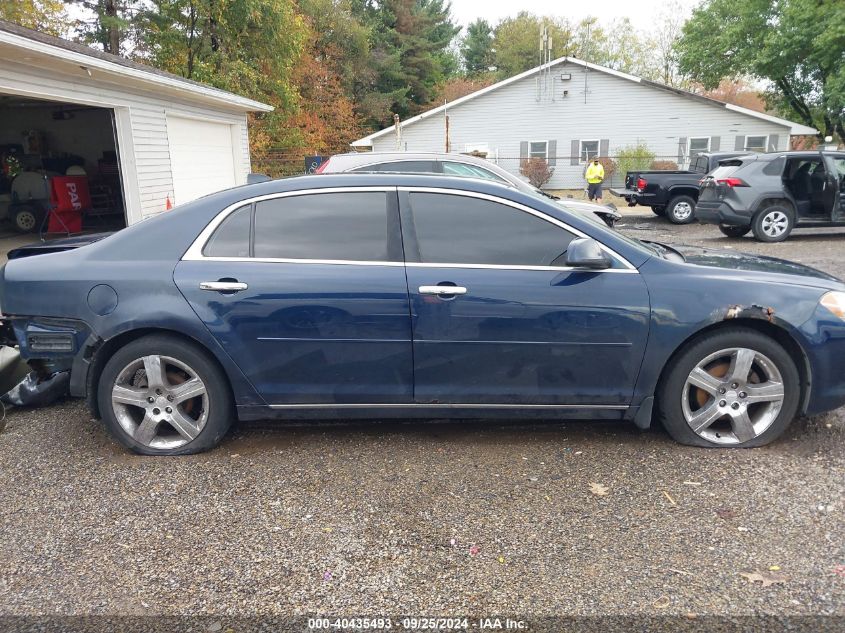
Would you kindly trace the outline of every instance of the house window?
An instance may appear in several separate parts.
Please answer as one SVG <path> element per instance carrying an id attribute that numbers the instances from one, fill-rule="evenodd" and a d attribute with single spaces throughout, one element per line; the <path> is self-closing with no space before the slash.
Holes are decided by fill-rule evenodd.
<path id="1" fill-rule="evenodd" d="M 548 158 L 548 141 L 539 141 L 537 142 L 530 142 L 529 147 L 529 158 L 540 158 L 544 159 L 544 160 Z"/>
<path id="2" fill-rule="evenodd" d="M 584 140 L 580 142 L 580 149 L 579 154 L 581 163 L 586 163 L 591 161 L 591 160 L 599 155 L 599 140 Z"/>
<path id="3" fill-rule="evenodd" d="M 760 136 L 746 136 L 745 138 L 744 149 L 748 151 L 761 152 L 766 152 L 768 143 L 768 135 L 762 135 Z"/>
<path id="4" fill-rule="evenodd" d="M 689 140 L 689 151 L 688 153 L 691 160 L 699 154 L 710 150 L 710 137 L 691 137 Z"/>

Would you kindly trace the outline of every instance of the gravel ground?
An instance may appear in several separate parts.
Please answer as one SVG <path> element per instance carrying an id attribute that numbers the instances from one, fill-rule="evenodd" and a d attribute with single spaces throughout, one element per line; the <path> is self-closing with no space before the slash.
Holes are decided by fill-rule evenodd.
<path id="1" fill-rule="evenodd" d="M 0 441 L 0 615 L 152 615 L 205 614 L 217 617 L 302 614 L 369 615 L 465 615 L 518 614 L 529 620 L 547 615 L 776 616 L 833 615 L 815 630 L 835 630 L 845 619 L 845 410 L 797 421 L 779 442 L 756 450 L 703 450 L 676 445 L 661 430 L 642 433 L 625 423 L 576 422 L 539 424 L 425 423 L 316 424 L 285 427 L 270 423 L 239 424 L 219 449 L 197 456 L 163 459 L 136 457 L 119 448 L 79 402 L 69 401 L 42 410 L 10 410 Z M 637 237 L 735 248 L 791 258 L 845 277 L 844 232 L 800 233 L 780 246 L 724 238 L 711 226 L 674 227 L 647 212 L 626 210 L 622 230 Z M 741 575 L 755 571 L 777 582 L 766 587 Z M 591 493 L 593 483 L 606 487 L 605 495 Z"/>

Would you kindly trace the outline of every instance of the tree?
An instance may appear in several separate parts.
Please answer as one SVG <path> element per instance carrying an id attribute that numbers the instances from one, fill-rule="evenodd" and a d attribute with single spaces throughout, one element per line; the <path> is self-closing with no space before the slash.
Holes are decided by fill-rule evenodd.
<path id="1" fill-rule="evenodd" d="M 677 0 L 673 0 L 664 6 L 650 42 L 657 66 L 655 76 L 651 78 L 670 86 L 678 86 L 680 82 L 678 70 L 678 52 L 677 48 L 686 18 L 685 12 L 681 4 Z"/>
<path id="2" fill-rule="evenodd" d="M 747 0 L 741 3 L 730 0 L 708 0 L 695 10 L 683 29 L 683 35 L 678 45 L 680 69 L 709 89 L 716 88 L 725 77 L 748 76 L 770 82 L 771 86 L 766 94 L 768 103 L 787 116 L 820 130 L 820 136 L 837 135 L 845 141 L 845 14 L 840 0 Z"/>
<path id="3" fill-rule="evenodd" d="M 100 45 L 105 52 L 117 55 L 121 55 L 124 51 L 124 45 L 134 24 L 134 18 L 139 10 L 141 0 L 67 0 L 84 8 L 91 17 L 77 20 L 77 30 L 83 42 Z"/>
<path id="4" fill-rule="evenodd" d="M 360 86 L 356 92 L 363 110 L 372 124 L 382 125 L 391 121 L 394 112 L 402 117 L 418 112 L 432 99 L 436 85 L 456 69 L 455 57 L 449 51 L 451 42 L 460 30 L 451 21 L 449 4 L 442 0 L 357 0 L 354 10 L 364 24 L 371 29 L 371 50 L 370 55 L 373 71 L 368 82 Z"/>
<path id="5" fill-rule="evenodd" d="M 5 20 L 24 27 L 43 32 L 56 36 L 64 36 L 70 25 L 70 21 L 62 0 L 0 0 L 0 19 Z"/>
<path id="6" fill-rule="evenodd" d="M 572 31 L 567 21 L 544 17 L 539 17 L 527 12 L 520 12 L 516 17 L 503 19 L 494 30 L 494 62 L 500 77 L 505 78 L 533 68 L 541 63 L 540 40 L 542 27 L 547 25 L 552 41 L 552 58 L 558 57 L 569 53 L 572 46 Z"/>
<path id="7" fill-rule="evenodd" d="M 467 26 L 466 34 L 462 40 L 460 50 L 465 71 L 468 76 L 472 77 L 489 72 L 494 62 L 493 45 L 493 30 L 491 26 L 486 20 L 480 18 Z"/>
<path id="8" fill-rule="evenodd" d="M 755 89 L 748 81 L 741 79 L 723 79 L 715 89 L 701 91 L 702 95 L 708 97 L 743 107 L 760 112 L 765 112 L 765 102 L 759 91 Z"/>
<path id="9" fill-rule="evenodd" d="M 272 146 L 291 146 L 299 136 L 297 129 L 287 125 L 288 119 L 296 110 L 300 97 L 293 81 L 295 67 L 301 56 L 308 36 L 308 27 L 303 17 L 296 11 L 293 0 L 158 0 L 138 15 L 139 31 L 145 34 L 135 54 L 156 67 L 273 105 L 276 111 L 252 116 L 251 141 L 254 157 Z"/>

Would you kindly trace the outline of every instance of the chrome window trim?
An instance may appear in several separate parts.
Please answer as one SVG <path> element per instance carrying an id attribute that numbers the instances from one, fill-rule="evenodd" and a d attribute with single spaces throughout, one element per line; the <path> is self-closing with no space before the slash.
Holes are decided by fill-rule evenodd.
<path id="1" fill-rule="evenodd" d="M 244 206 L 263 201 L 294 196 L 319 194 L 324 193 L 381 192 L 388 193 L 396 190 L 396 186 L 370 186 L 322 188 L 307 189 L 283 192 L 279 192 L 246 198 L 224 208 L 200 233 L 190 246 L 182 257 L 182 261 L 199 261 L 203 260 L 216 261 L 264 261 L 272 263 L 289 261 L 291 263 L 325 263 L 331 260 L 288 260 L 272 258 L 259 258 L 207 257 L 203 255 L 202 250 L 211 236 L 220 224 L 234 211 Z M 355 260 L 337 260 L 337 263 L 363 263 Z M 392 262 L 395 264 L 403 265 L 403 262 Z M 380 265 L 391 262 L 376 262 Z"/>
<path id="2" fill-rule="evenodd" d="M 409 187 L 399 186 L 398 191 L 411 193 L 418 192 L 457 195 L 481 199 L 509 206 L 539 218 L 583 238 L 590 238 L 590 236 L 564 222 L 543 213 L 525 205 L 493 195 L 454 189 L 416 186 Z M 407 263 L 408 266 L 422 265 L 428 267 L 463 267 L 474 268 L 481 267 L 485 268 L 489 267 L 510 269 L 549 270 L 575 270 L 571 267 L 522 266 L 512 265 L 507 266 L 475 264 L 433 264 L 425 263 L 421 264 Z M 602 250 L 625 266 L 628 272 L 638 272 L 636 268 L 623 257 L 601 242 L 597 240 Z M 623 272 L 619 269 L 603 269 L 594 272 Z"/>
<path id="3" fill-rule="evenodd" d="M 182 257 L 181 261 L 198 261 L 310 264 L 321 265 L 345 265 L 429 268 L 440 268 L 566 272 L 582 269 L 574 267 L 476 264 L 462 263 L 424 263 L 416 262 L 280 258 L 204 256 L 202 251 L 212 234 L 230 214 L 246 205 L 273 199 L 324 193 L 386 192 L 397 191 L 458 195 L 492 201 L 528 213 L 581 237 L 591 237 L 581 231 L 559 220 L 525 205 L 493 195 L 450 188 L 417 186 L 410 187 L 394 186 L 347 186 L 343 187 L 319 188 L 272 193 L 243 199 L 224 208 L 199 234 Z M 600 248 L 625 267 L 589 271 L 595 273 L 639 274 L 638 270 L 623 257 L 599 241 Z"/>

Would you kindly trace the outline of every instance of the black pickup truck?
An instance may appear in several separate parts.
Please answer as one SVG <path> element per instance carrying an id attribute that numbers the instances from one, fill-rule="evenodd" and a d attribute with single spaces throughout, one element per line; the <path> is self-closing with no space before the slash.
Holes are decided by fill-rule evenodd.
<path id="1" fill-rule="evenodd" d="M 747 152 L 714 152 L 699 154 L 692 159 L 689 170 L 666 170 L 630 171 L 626 173 L 624 189 L 611 188 L 610 192 L 625 199 L 629 206 L 641 205 L 650 207 L 656 215 L 665 215 L 670 222 L 677 224 L 686 224 L 694 221 L 694 211 L 698 197 L 700 182 L 704 176 L 718 166 L 719 161 L 749 153 Z"/>

